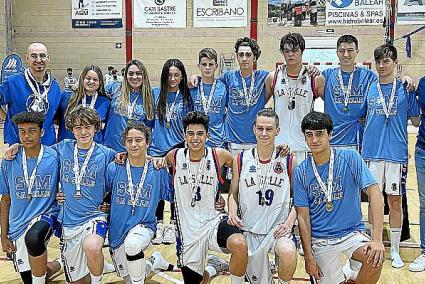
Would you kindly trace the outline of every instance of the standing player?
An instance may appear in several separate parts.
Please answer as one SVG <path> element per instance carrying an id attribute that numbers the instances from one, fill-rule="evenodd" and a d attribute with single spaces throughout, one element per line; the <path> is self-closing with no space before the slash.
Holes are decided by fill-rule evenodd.
<path id="1" fill-rule="evenodd" d="M 375 49 L 374 56 L 379 79 L 371 84 L 366 97 L 367 113 L 362 150 L 362 156 L 367 161 L 371 171 L 377 179 L 380 189 L 387 193 L 390 216 L 391 258 L 393 268 L 402 268 L 404 264 L 399 254 L 399 247 L 401 231 L 401 190 L 402 168 L 408 161 L 407 124 L 409 117 L 415 127 L 419 126 L 420 120 L 420 113 L 415 92 L 408 92 L 401 82 L 396 79 L 394 71 L 398 63 L 396 47 L 386 44 Z"/>
<path id="2" fill-rule="evenodd" d="M 229 223 L 244 230 L 244 235 L 247 240 L 249 257 L 247 273 L 250 283 L 273 283 L 273 276 L 270 272 L 268 256 L 269 250 L 275 253 L 278 265 L 279 284 L 289 283 L 295 271 L 297 261 L 296 245 L 291 231 L 296 218 L 295 208 L 291 209 L 290 192 L 293 163 L 293 156 L 283 157 L 277 155 L 276 150 L 275 139 L 280 131 L 279 124 L 279 117 L 272 109 L 264 109 L 259 111 L 253 128 L 257 141 L 257 146 L 239 154 L 233 163 L 234 173 L 232 177 L 231 192 L 229 199 Z M 239 210 L 241 218 L 237 217 Z"/>
<path id="3" fill-rule="evenodd" d="M 100 118 L 96 111 L 79 105 L 67 117 L 66 125 L 74 134 L 76 141 L 66 139 L 55 145 L 56 149 L 60 156 L 61 168 L 61 174 L 60 179 L 65 200 L 60 213 L 63 230 L 61 244 L 61 253 L 67 281 L 72 282 L 80 281 L 84 283 L 100 283 L 104 265 L 102 249 L 108 226 L 106 222 L 106 214 L 98 210 L 106 191 L 105 185 L 107 165 L 114 159 L 115 151 L 93 141 L 95 133 L 100 130 Z"/>
<path id="4" fill-rule="evenodd" d="M 308 74 L 307 68 L 302 65 L 302 56 L 305 49 L 305 41 L 301 34 L 297 33 L 288 33 L 281 39 L 280 46 L 280 50 L 284 57 L 286 64 L 280 66 L 273 72 L 269 73 L 266 84 L 268 91 L 274 94 L 274 108 L 279 117 L 279 125 L 285 125 L 285 131 L 280 131 L 276 139 L 277 144 L 288 143 L 297 161 L 302 161 L 306 158 L 308 151 L 308 147 L 304 139 L 303 133 L 301 131 L 301 122 L 304 116 L 313 110 L 314 100 L 317 95 L 314 79 L 315 77 Z"/>
<path id="5" fill-rule="evenodd" d="M 414 262 L 409 265 L 409 270 L 413 272 L 420 272 L 425 270 L 425 77 L 422 77 L 419 83 L 418 89 L 417 91 L 419 100 L 419 104 L 422 112 L 421 119 L 421 123 L 419 129 L 419 133 L 417 137 L 417 140 L 415 152 L 415 162 L 417 178 L 417 182 L 419 194 L 420 214 L 420 232 L 421 250 L 421 254 L 416 258 Z"/>
<path id="6" fill-rule="evenodd" d="M 190 112 L 183 119 L 185 138 L 188 148 L 174 149 L 167 154 L 164 159 L 167 164 L 172 166 L 174 170 L 175 204 L 177 232 L 179 237 L 177 251 L 182 268 L 182 272 L 185 283 L 207 283 L 212 273 L 203 271 L 207 261 L 206 256 L 209 249 L 219 252 L 231 252 L 230 266 L 231 284 L 243 283 L 248 259 L 246 241 L 241 232 L 238 228 L 227 224 L 227 216 L 214 208 L 219 195 L 218 182 L 222 182 L 221 173 L 221 166 L 231 166 L 233 158 L 229 152 L 223 149 L 205 147 L 205 142 L 208 136 L 208 116 L 197 112 Z"/>
<path id="7" fill-rule="evenodd" d="M 294 201 L 297 212 L 301 239 L 303 246 L 306 272 L 321 283 L 328 284 L 340 283 L 345 280 L 341 265 L 341 257 L 343 253 L 348 259 L 353 259 L 363 263 L 355 283 L 376 283 L 380 275 L 384 258 L 384 247 L 382 241 L 383 215 L 383 199 L 375 180 L 359 154 L 353 150 L 341 150 L 331 148 L 329 142 L 333 126 L 330 116 L 322 113 L 311 112 L 302 120 L 302 130 L 312 154 L 295 169 L 294 176 Z M 374 227 L 372 240 L 362 232 L 364 228 L 361 211 L 359 189 L 364 191 L 370 196 L 372 220 Z"/>
<path id="8" fill-rule="evenodd" d="M 45 114 L 45 120 L 43 124 L 44 133 L 42 140 L 42 145 L 51 145 L 55 143 L 56 137 L 54 125 L 54 117 L 59 105 L 61 97 L 61 91 L 58 83 L 46 70 L 47 66 L 50 61 L 50 56 L 45 45 L 40 43 L 33 43 L 28 46 L 28 50 L 25 56 L 29 67 L 23 73 L 19 73 L 8 78 L 0 87 L 0 105 L 8 105 L 8 111 L 5 118 L 4 133 L 4 140 L 6 144 L 10 144 L 19 143 L 18 128 L 12 123 L 12 117 L 17 114 L 24 111 L 35 112 L 41 112 Z"/>
<path id="9" fill-rule="evenodd" d="M 173 192 L 171 184 L 171 177 L 166 169 L 156 170 L 151 162 L 146 159 L 147 149 L 150 142 L 150 129 L 142 123 L 130 121 L 124 131 L 123 138 L 126 147 L 128 158 L 125 165 L 113 162 L 109 164 L 107 172 L 107 189 L 112 192 L 109 229 L 109 244 L 111 254 L 118 276 L 124 278 L 126 283 L 144 283 L 145 277 L 150 271 L 158 268 L 172 270 L 172 266 L 164 260 L 159 252 L 155 252 L 150 260 L 146 261 L 145 252 L 149 246 L 156 230 L 156 218 L 155 213 L 157 205 L 161 198 L 173 202 Z"/>
<path id="10" fill-rule="evenodd" d="M 224 123 L 226 115 L 227 98 L 226 91 L 226 87 L 222 81 L 215 79 L 215 72 L 218 66 L 217 63 L 217 54 L 215 50 L 211 48 L 204 48 L 199 53 L 198 67 L 200 70 L 202 76 L 197 87 L 190 89 L 195 111 L 203 112 L 209 116 L 209 130 L 210 136 L 206 143 L 207 146 L 212 147 L 219 147 L 224 148 L 225 138 Z"/>
<path id="11" fill-rule="evenodd" d="M 60 264 L 56 261 L 48 263 L 46 245 L 57 225 L 57 218 L 56 193 L 59 176 L 59 159 L 56 151 L 47 146 L 41 145 L 41 138 L 44 132 L 42 128 L 44 115 L 38 112 L 23 112 L 16 115 L 11 119 L 17 126 L 21 145 L 15 159 L 2 161 L 0 173 L 1 215 L 1 240 L 3 251 L 10 253 L 13 252 L 14 269 L 19 272 L 24 283 L 45 283 L 46 278 L 57 272 L 60 268 Z"/>

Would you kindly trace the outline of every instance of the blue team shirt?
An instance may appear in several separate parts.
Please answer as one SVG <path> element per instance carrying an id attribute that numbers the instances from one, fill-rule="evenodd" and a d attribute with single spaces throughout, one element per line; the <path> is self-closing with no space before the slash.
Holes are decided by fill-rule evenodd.
<path id="1" fill-rule="evenodd" d="M 425 145 L 425 77 L 422 77 L 419 82 L 418 89 L 417 88 L 418 99 L 419 105 L 422 113 L 421 118 L 421 123 L 419 127 L 419 133 L 417 137 L 418 141 L 424 145 Z"/>
<path id="2" fill-rule="evenodd" d="M 160 88 L 157 87 L 152 90 L 153 95 L 155 114 L 155 118 L 153 123 L 152 136 L 152 141 L 147 153 L 153 157 L 163 156 L 177 145 L 184 142 L 184 133 L 182 120 L 185 115 L 192 110 L 192 109 L 184 104 L 182 91 L 179 93 L 176 99 L 176 92 L 170 92 L 167 96 L 167 103 L 171 106 L 175 99 L 176 100 L 174 111 L 171 118 L 171 128 L 166 128 L 166 121 L 160 121 L 158 115 L 157 107 L 159 102 Z"/>
<path id="3" fill-rule="evenodd" d="M 119 99 L 118 99 L 121 94 L 119 94 L 113 98 L 111 104 L 107 121 L 105 128 L 104 145 L 113 149 L 118 152 L 125 152 L 125 147 L 123 141 L 123 133 L 127 125 L 128 120 L 129 120 L 128 116 L 127 109 L 122 110 L 119 106 Z M 130 92 L 130 103 L 134 101 L 137 98 L 135 106 L 132 113 L 132 120 L 146 123 L 150 126 L 149 122 L 147 119 L 145 111 L 143 105 L 143 95 L 136 92 Z"/>
<path id="4" fill-rule="evenodd" d="M 158 203 L 161 199 L 173 202 L 172 178 L 165 168 L 158 170 L 154 168 L 152 163 L 148 163 L 148 170 L 144 183 L 144 187 L 136 203 L 134 215 L 132 215 L 132 205 L 128 185 L 126 165 L 120 165 L 113 162 L 108 165 L 107 174 L 107 190 L 112 192 L 109 229 L 109 244 L 111 248 L 115 249 L 122 245 L 129 231 L 138 224 L 142 224 L 156 233 L 156 216 L 155 214 Z M 131 166 L 131 172 L 133 183 L 135 187 L 139 184 L 143 171 L 143 167 L 135 167 Z"/>
<path id="5" fill-rule="evenodd" d="M 0 87 L 0 105 L 8 105 L 8 109 L 4 126 L 4 143 L 9 144 L 20 143 L 17 126 L 12 121 L 12 117 L 21 112 L 26 111 L 31 111 L 30 106 L 33 101 L 33 97 L 30 95 L 33 93 L 30 87 L 27 83 L 23 74 L 19 73 L 8 78 Z M 52 82 L 50 89 L 47 96 L 48 102 L 47 111 L 43 125 L 44 133 L 43 137 L 41 139 L 42 144 L 47 145 L 53 145 L 56 141 L 56 135 L 54 125 L 54 120 L 56 112 L 59 107 L 61 96 L 61 91 L 58 82 L 53 78 L 51 78 Z M 40 87 L 41 90 L 44 90 L 44 87 Z"/>
<path id="6" fill-rule="evenodd" d="M 13 160 L 3 160 L 1 164 L 0 177 L 0 194 L 9 195 L 11 200 L 9 215 L 9 238 L 13 241 L 19 238 L 26 230 L 30 222 L 35 218 L 45 213 L 49 213 L 56 216 L 58 215 L 58 209 L 56 201 L 56 194 L 59 178 L 59 159 L 56 151 L 45 145 L 42 159 L 36 171 L 35 182 L 32 191 L 32 199 L 27 199 L 27 188 L 24 177 L 22 163 L 22 148 L 20 147 L 16 156 Z M 28 175 L 30 176 L 37 162 L 37 157 L 27 159 L 28 171 Z"/>
<path id="7" fill-rule="evenodd" d="M 122 84 L 123 83 L 117 80 L 110 80 L 106 82 L 105 86 L 105 90 L 108 96 L 112 98 L 116 97 L 120 92 L 121 86 Z"/>
<path id="8" fill-rule="evenodd" d="M 296 207 L 308 207 L 310 212 L 311 226 L 311 233 L 313 238 L 333 238 L 342 237 L 352 232 L 365 230 L 362 218 L 359 189 L 365 190 L 369 186 L 377 183 L 359 154 L 353 150 L 345 150 L 335 149 L 335 155 L 333 190 L 332 194 L 333 198 L 333 210 L 329 212 L 325 209 L 327 201 L 326 197 L 321 189 L 313 171 L 310 156 L 301 163 L 294 171 L 294 203 Z M 318 172 L 323 181 L 327 184 L 329 169 L 329 161 L 327 163 L 317 166 Z"/>
<path id="9" fill-rule="evenodd" d="M 378 80 L 371 84 L 367 97 L 367 112 L 363 143 L 362 148 L 362 155 L 365 160 L 384 161 L 406 164 L 408 160 L 408 148 L 407 123 L 409 117 L 420 115 L 419 108 L 415 92 L 408 92 L 403 84 L 397 80 L 395 99 L 394 97 L 394 104 L 390 113 L 388 126 L 385 122 L 385 115 L 377 89 Z M 393 83 L 381 84 L 381 88 L 387 105 L 389 100 Z"/>
<path id="10" fill-rule="evenodd" d="M 255 70 L 254 72 L 255 80 L 254 93 L 248 109 L 243 91 L 242 78 L 239 70 L 237 71 L 228 71 L 219 79 L 225 84 L 227 89 L 228 102 L 227 117 L 226 115 L 225 125 L 226 141 L 231 143 L 246 144 L 256 144 L 256 139 L 252 129 L 257 113 L 265 107 L 265 97 L 266 93 L 265 82 L 269 72 L 264 70 Z M 251 75 L 245 79 L 248 93 L 251 85 Z"/>
<path id="11" fill-rule="evenodd" d="M 226 87 L 219 79 L 217 81 L 215 88 L 208 115 L 209 119 L 209 133 L 210 137 L 206 142 L 207 147 L 223 147 L 225 141 L 224 120 L 225 122 L 227 102 Z M 204 112 L 201 96 L 199 90 L 200 86 L 198 84 L 198 87 L 190 89 L 195 111 Z M 204 93 L 207 98 L 209 98 L 210 92 L 213 84 L 209 84 L 203 83 Z"/>
<path id="12" fill-rule="evenodd" d="M 73 93 L 65 90 L 62 94 L 62 96 L 59 109 L 60 113 L 60 119 L 61 119 L 58 131 L 58 141 L 61 141 L 65 139 L 75 139 L 73 133 L 66 128 L 65 123 L 65 116 L 69 101 Z M 99 114 L 100 118 L 102 124 L 106 122 L 108 111 L 109 111 L 110 101 L 107 97 L 103 96 L 98 96 L 94 106 L 94 108 L 97 112 Z M 103 143 L 103 131 L 102 129 L 95 134 L 94 141 L 98 143 Z M 87 96 L 86 100 L 86 104 L 89 106 L 92 100 L 92 96 Z M 77 104 L 81 104 L 81 100 L 80 102 Z"/>
<path id="13" fill-rule="evenodd" d="M 81 189 L 82 199 L 76 199 L 74 195 L 76 191 L 74 169 L 74 161 L 73 154 L 76 141 L 65 139 L 54 146 L 59 154 L 60 160 L 60 179 L 62 190 L 65 195 L 65 201 L 61 209 L 60 216 L 61 222 L 64 227 L 71 227 L 83 224 L 89 220 L 101 216 L 106 216 L 104 212 L 99 211 L 98 206 L 102 203 L 106 190 L 106 172 L 108 164 L 114 159 L 115 151 L 100 144 L 96 144 L 81 182 Z M 89 149 L 79 149 L 79 153 L 78 158 L 80 170 Z"/>
<path id="14" fill-rule="evenodd" d="M 368 88 L 372 82 L 377 79 L 376 74 L 370 69 L 363 67 L 355 67 L 351 91 L 348 103 L 348 111 L 344 113 L 344 91 L 341 89 L 339 81 L 339 67 L 324 70 L 321 74 L 325 77 L 324 100 L 324 107 L 325 113 L 329 114 L 333 121 L 334 127 L 331 140 L 331 145 L 346 146 L 356 146 L 361 144 L 363 133 L 363 127 L 359 119 L 366 115 L 366 96 Z M 346 72 L 342 71 L 342 78 L 345 86 L 348 87 L 349 78 L 352 72 Z"/>

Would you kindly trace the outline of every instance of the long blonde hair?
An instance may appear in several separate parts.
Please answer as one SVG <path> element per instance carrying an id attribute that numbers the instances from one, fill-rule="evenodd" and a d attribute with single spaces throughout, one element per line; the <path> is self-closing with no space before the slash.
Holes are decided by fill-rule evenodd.
<path id="1" fill-rule="evenodd" d="M 65 113 L 65 117 L 67 117 L 77 106 L 79 102 L 80 101 L 84 98 L 85 94 L 84 83 L 84 79 L 89 71 L 93 71 L 97 74 L 99 81 L 99 86 L 97 90 L 98 96 L 104 96 L 106 97 L 105 87 L 104 86 L 103 75 L 101 69 L 96 65 L 89 65 L 84 68 L 84 69 L 80 75 L 79 78 L 77 91 L 73 93 L 69 101 L 68 106 Z"/>
<path id="2" fill-rule="evenodd" d="M 147 119 L 154 119 L 153 103 L 152 96 L 152 91 L 150 82 L 147 70 L 143 63 L 137 59 L 133 59 L 126 64 L 124 75 L 124 79 L 121 86 L 120 90 L 120 94 L 117 99 L 118 103 L 118 106 L 121 111 L 125 112 L 130 104 L 130 98 L 131 88 L 128 82 L 128 71 L 129 67 L 133 65 L 137 66 L 140 71 L 142 71 L 142 84 L 139 92 L 142 96 L 143 100 L 143 107 L 146 114 Z"/>

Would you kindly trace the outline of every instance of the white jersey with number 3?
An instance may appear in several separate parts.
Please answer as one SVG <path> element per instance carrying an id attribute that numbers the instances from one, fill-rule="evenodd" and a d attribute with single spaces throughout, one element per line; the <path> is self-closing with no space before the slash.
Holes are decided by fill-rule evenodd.
<path id="1" fill-rule="evenodd" d="M 188 245 L 202 238 L 203 234 L 209 231 L 210 226 L 216 226 L 221 213 L 215 209 L 214 205 L 218 191 L 218 183 L 221 177 L 218 173 L 219 169 L 215 149 L 207 147 L 206 150 L 205 162 L 199 184 L 199 191 L 195 190 L 195 195 L 189 185 L 188 177 L 192 179 L 194 185 L 195 181 L 200 165 L 200 161 L 189 161 L 189 150 L 186 148 L 177 150 L 175 154 L 175 169 L 174 178 L 175 200 L 176 219 L 179 236 L 183 245 Z M 191 205 L 193 196 L 195 197 L 194 206 Z M 193 177 L 189 177 L 189 171 L 189 167 Z"/>
<path id="2" fill-rule="evenodd" d="M 290 182 L 288 174 L 288 161 L 292 161 L 289 158 L 277 156 L 270 167 L 272 161 L 260 162 L 260 176 L 266 175 L 266 186 L 261 190 L 257 174 L 257 165 L 256 156 L 257 147 L 240 153 L 238 159 L 240 173 L 239 186 L 239 208 L 241 215 L 241 219 L 244 225 L 243 230 L 257 234 L 267 234 L 277 225 L 284 222 L 288 216 L 290 205 Z"/>

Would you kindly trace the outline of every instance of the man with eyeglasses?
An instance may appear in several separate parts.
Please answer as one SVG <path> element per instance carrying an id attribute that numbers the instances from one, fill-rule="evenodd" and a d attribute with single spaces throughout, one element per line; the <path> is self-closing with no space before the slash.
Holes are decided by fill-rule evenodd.
<path id="1" fill-rule="evenodd" d="M 274 71 L 269 74 L 266 81 L 267 93 L 273 94 L 274 100 L 274 108 L 279 117 L 279 124 L 285 127 L 278 135 L 276 139 L 276 144 L 289 144 L 291 151 L 299 162 L 304 160 L 309 150 L 301 130 L 301 122 L 305 115 L 313 110 L 314 100 L 317 96 L 317 91 L 315 87 L 315 76 L 309 74 L 308 67 L 303 66 L 302 61 L 302 57 L 305 47 L 305 41 L 301 34 L 297 33 L 288 33 L 280 40 L 280 50 L 285 60 L 285 64 L 281 65 Z"/>
<path id="2" fill-rule="evenodd" d="M 376 283 L 380 276 L 385 251 L 382 241 L 383 219 L 383 198 L 375 179 L 358 152 L 350 149 L 337 149 L 330 147 L 330 138 L 332 134 L 333 126 L 332 120 L 328 114 L 316 112 L 311 112 L 304 117 L 301 128 L 312 154 L 295 169 L 294 176 L 294 202 L 297 212 L 301 239 L 304 250 L 305 268 L 307 273 L 316 280 L 320 280 L 322 284 L 343 283 L 345 279 L 341 265 L 341 257 L 343 253 L 345 257 L 361 262 L 362 266 L 355 283 Z M 360 189 L 367 193 L 370 199 L 371 207 L 371 212 L 374 228 L 372 238 L 364 234 L 359 191 Z"/>
<path id="3" fill-rule="evenodd" d="M 12 117 L 19 113 L 24 111 L 33 112 L 42 112 L 45 116 L 45 120 L 43 125 L 44 133 L 41 143 L 45 145 L 50 145 L 54 144 L 56 139 L 54 125 L 54 117 L 59 105 L 61 94 L 59 83 L 46 71 L 47 66 L 50 61 L 50 56 L 45 45 L 41 43 L 31 43 L 28 47 L 25 57 L 29 67 L 23 73 L 19 73 L 8 78 L 0 87 L 0 104 L 9 106 L 6 114 L 1 110 L 0 117 L 5 118 L 4 131 L 4 142 L 7 144 L 19 143 L 19 139 L 17 126 L 13 124 Z"/>

